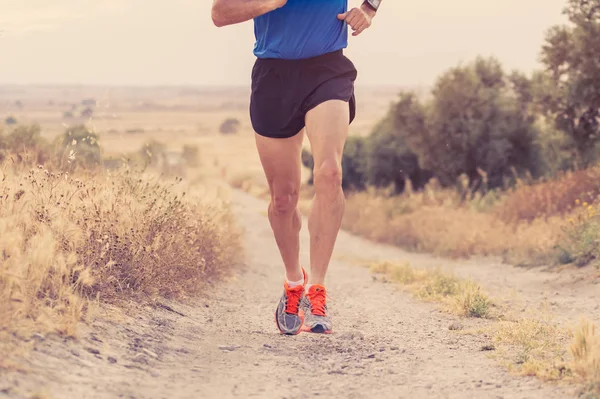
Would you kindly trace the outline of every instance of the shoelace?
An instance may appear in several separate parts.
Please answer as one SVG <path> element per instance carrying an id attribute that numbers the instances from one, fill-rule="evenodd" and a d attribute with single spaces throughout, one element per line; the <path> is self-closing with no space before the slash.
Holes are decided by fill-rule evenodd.
<path id="1" fill-rule="evenodd" d="M 309 301 L 310 299 L 312 314 L 318 316 L 326 316 L 325 310 L 326 300 L 326 292 L 321 289 L 316 289 L 307 294 Z"/>
<path id="2" fill-rule="evenodd" d="M 287 300 L 285 312 L 289 314 L 298 314 L 299 308 L 299 304 L 303 294 L 304 290 L 302 286 L 298 286 L 287 290 L 286 295 L 287 293 Z"/>

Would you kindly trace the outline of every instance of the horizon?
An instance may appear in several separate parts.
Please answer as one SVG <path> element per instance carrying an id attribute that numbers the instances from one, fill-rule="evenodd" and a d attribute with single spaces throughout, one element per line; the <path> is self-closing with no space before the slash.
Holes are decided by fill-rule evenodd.
<path id="1" fill-rule="evenodd" d="M 111 0 L 83 7 L 77 0 L 56 0 L 49 4 L 42 0 L 0 0 L 3 12 L 0 18 L 0 51 L 7 55 L 0 66 L 0 85 L 56 86 L 149 87 L 191 87 L 195 86 L 234 87 L 247 86 L 254 59 L 252 52 L 254 41 L 252 22 L 220 28 L 215 28 L 210 19 L 210 4 L 200 5 L 191 0 L 174 0 L 167 5 L 161 2 L 136 0 Z M 357 37 L 349 36 L 349 46 L 346 52 L 359 71 L 357 86 L 381 86 L 416 87 L 431 86 L 440 74 L 452 67 L 470 62 L 477 56 L 497 58 L 507 71 L 518 69 L 528 74 L 540 67 L 539 55 L 547 30 L 552 26 L 564 22 L 564 0 L 532 0 L 526 9 L 516 0 L 483 3 L 473 0 L 456 0 L 450 5 L 434 0 L 425 0 L 417 4 L 384 3 L 371 28 Z M 350 1 L 350 6 L 356 6 L 360 1 Z"/>

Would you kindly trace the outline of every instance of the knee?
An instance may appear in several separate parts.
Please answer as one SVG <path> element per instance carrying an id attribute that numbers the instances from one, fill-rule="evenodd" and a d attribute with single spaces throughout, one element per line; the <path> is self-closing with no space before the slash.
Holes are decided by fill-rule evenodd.
<path id="1" fill-rule="evenodd" d="M 291 187 L 288 187 L 284 189 L 275 189 L 273 193 L 271 202 L 273 211 L 277 214 L 281 215 L 288 214 L 292 212 L 296 209 L 298 201 L 298 190 L 296 190 Z"/>
<path id="2" fill-rule="evenodd" d="M 334 160 L 326 160 L 314 169 L 314 185 L 316 191 L 325 193 L 332 192 L 337 192 L 341 189 L 342 183 L 342 169 L 340 163 Z"/>

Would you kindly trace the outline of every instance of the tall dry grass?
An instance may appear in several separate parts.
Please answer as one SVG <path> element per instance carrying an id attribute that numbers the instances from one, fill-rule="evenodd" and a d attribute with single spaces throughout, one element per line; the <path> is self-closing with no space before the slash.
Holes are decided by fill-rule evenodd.
<path id="1" fill-rule="evenodd" d="M 158 297 L 179 298 L 200 293 L 208 281 L 227 274 L 240 259 L 240 238 L 228 206 L 222 202 L 186 194 L 180 178 L 167 184 L 157 178 L 127 170 L 114 173 L 82 171 L 72 176 L 66 173 L 54 173 L 40 166 L 29 170 L 12 163 L 4 163 L 0 174 L 0 331 L 25 338 L 36 332 L 56 331 L 66 335 L 74 334 L 77 322 L 84 316 L 90 299 L 113 302 L 125 298 L 134 299 L 138 302 Z"/>
<path id="2" fill-rule="evenodd" d="M 491 211 L 495 205 L 485 198 L 477 198 L 469 202 L 462 202 L 455 190 L 427 189 L 422 192 L 414 193 L 409 192 L 399 196 L 387 196 L 369 192 L 356 193 L 348 195 L 343 228 L 370 239 L 395 245 L 412 250 L 432 253 L 450 257 L 467 257 L 473 255 L 492 255 L 501 256 L 514 262 L 539 262 L 546 261 L 562 234 L 562 228 L 566 225 L 566 221 L 558 217 L 536 220 L 527 223 L 511 224 L 505 222 Z"/>
<path id="3" fill-rule="evenodd" d="M 510 223 L 516 223 L 550 217 L 556 215 L 565 215 L 570 213 L 577 201 L 592 203 L 600 194 L 600 165 L 591 168 L 572 172 L 567 172 L 554 179 L 533 184 L 518 184 L 516 188 L 507 193 L 506 199 L 494 212 L 504 221 Z"/>

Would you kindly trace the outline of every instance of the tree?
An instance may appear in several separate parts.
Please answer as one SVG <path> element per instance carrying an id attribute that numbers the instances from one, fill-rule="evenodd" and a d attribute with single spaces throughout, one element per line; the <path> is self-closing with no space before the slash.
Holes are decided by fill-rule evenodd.
<path id="1" fill-rule="evenodd" d="M 93 112 L 94 112 L 92 108 L 88 107 L 81 111 L 81 117 L 84 118 L 90 118 L 93 116 Z"/>
<path id="2" fill-rule="evenodd" d="M 367 147 L 365 138 L 356 136 L 352 136 L 347 139 L 344 149 L 342 160 L 342 187 L 346 190 L 365 190 L 367 183 Z"/>
<path id="3" fill-rule="evenodd" d="M 570 21 L 570 26 L 555 26 L 548 31 L 545 44 L 542 50 L 542 61 L 546 68 L 547 76 L 555 89 L 537 100 L 554 122 L 556 127 L 570 136 L 575 144 L 581 166 L 586 165 L 597 159 L 597 145 L 600 140 L 600 68 L 598 62 L 600 58 L 600 0 L 569 0 L 564 12 Z"/>
<path id="4" fill-rule="evenodd" d="M 225 134 L 233 134 L 237 133 L 240 123 L 238 119 L 234 118 L 227 118 L 221 125 L 219 129 L 220 133 Z"/>
<path id="5" fill-rule="evenodd" d="M 384 187 L 393 186 L 394 193 L 400 193 L 404 190 L 407 179 L 412 179 L 413 186 L 420 187 L 425 183 L 421 180 L 421 176 L 418 158 L 414 152 L 409 149 L 405 139 L 410 136 L 423 133 L 424 120 L 425 116 L 421 107 L 413 93 L 401 93 L 399 102 L 392 107 L 385 118 L 378 123 L 369 137 L 367 148 L 367 167 L 369 183 L 377 187 Z"/>
<path id="6" fill-rule="evenodd" d="M 395 119 L 396 128 L 404 133 L 408 147 L 418 155 L 419 162 L 427 169 L 431 170 L 443 185 L 452 185 L 463 173 L 468 177 L 470 189 L 474 190 L 486 182 L 490 188 L 501 186 L 515 172 L 519 173 L 535 170 L 535 159 L 534 142 L 537 134 L 532 117 L 525 112 L 523 103 L 511 88 L 499 62 L 494 59 L 477 58 L 471 65 L 454 67 L 439 78 L 432 91 L 432 100 L 425 106 L 420 105 L 411 95 L 402 97 L 396 108 Z"/>

